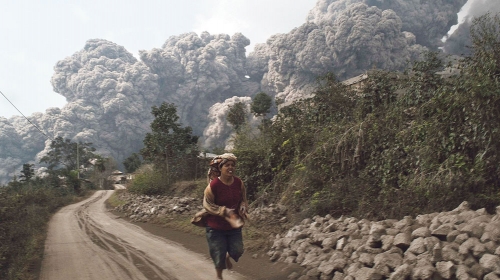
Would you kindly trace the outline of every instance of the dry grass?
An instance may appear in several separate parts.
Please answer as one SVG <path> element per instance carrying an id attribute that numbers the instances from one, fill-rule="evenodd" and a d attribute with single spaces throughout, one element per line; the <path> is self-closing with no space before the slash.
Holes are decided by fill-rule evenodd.
<path id="1" fill-rule="evenodd" d="M 190 222 L 191 216 L 183 214 L 173 214 L 159 218 L 157 218 L 152 220 L 151 222 L 165 227 L 171 228 L 187 233 L 201 236 L 205 234 L 201 227 L 194 226 Z"/>
<path id="2" fill-rule="evenodd" d="M 279 223 L 271 218 L 261 222 L 249 220 L 243 228 L 243 235 L 246 250 L 253 252 L 261 251 L 266 252 L 272 244 L 271 241 L 276 234 L 280 233 L 285 229 Z M 171 213 L 170 214 L 152 219 L 150 222 L 161 226 L 178 230 L 190 234 L 200 236 L 204 236 L 205 232 L 203 228 L 195 226 L 190 223 L 191 215 Z M 194 181 L 186 181 L 178 182 L 171 187 L 168 195 L 181 197 L 185 196 L 192 197 L 202 200 L 203 196 L 203 191 L 206 186 L 206 179 Z M 121 190 L 114 193 L 107 202 L 109 207 L 112 208 L 125 204 L 125 201 L 121 200 L 117 194 L 123 190 Z"/>
<path id="3" fill-rule="evenodd" d="M 243 236 L 246 249 L 250 251 L 267 251 L 272 244 L 270 240 L 275 237 L 276 234 L 280 233 L 284 230 L 277 221 L 273 221 L 273 219 L 269 219 L 264 222 L 250 221 L 243 227 Z M 163 226 L 179 230 L 191 234 L 202 236 L 205 234 L 203 228 L 195 226 L 190 223 L 191 215 L 174 214 L 151 221 Z M 206 179 L 202 179 L 195 181 L 186 181 L 178 182 L 171 187 L 171 195 L 176 196 L 185 196 L 194 197 L 201 200 L 203 197 L 203 192 L 207 184 Z"/>
<path id="4" fill-rule="evenodd" d="M 118 194 L 125 191 L 126 190 L 116 190 L 109 198 L 106 202 L 108 205 L 109 206 L 113 208 L 117 207 L 122 206 L 127 203 L 125 202 L 127 201 L 120 199 L 120 198 Z"/>
<path id="5" fill-rule="evenodd" d="M 206 179 L 199 179 L 197 180 L 189 181 L 185 181 L 175 182 L 170 189 L 170 195 L 175 196 L 187 196 L 202 199 L 203 197 L 204 189 L 206 188 L 207 184 L 207 183 Z"/>

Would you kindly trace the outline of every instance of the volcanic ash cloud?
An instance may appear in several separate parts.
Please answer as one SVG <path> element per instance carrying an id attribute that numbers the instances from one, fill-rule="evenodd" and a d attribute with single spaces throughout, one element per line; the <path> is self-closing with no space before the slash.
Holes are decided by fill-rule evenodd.
<path id="1" fill-rule="evenodd" d="M 208 117 L 209 123 L 204 132 L 203 137 L 204 141 L 203 146 L 208 147 L 222 147 L 228 149 L 230 144 L 230 140 L 231 136 L 235 131 L 234 127 L 228 122 L 226 118 L 231 107 L 238 103 L 243 103 L 246 111 L 246 121 L 251 127 L 255 127 L 260 120 L 252 114 L 250 109 L 252 101 L 251 97 L 239 97 L 235 96 L 225 100 L 224 102 L 217 103 L 211 106 L 210 108 Z"/>
<path id="2" fill-rule="evenodd" d="M 95 39 L 87 41 L 82 50 L 58 62 L 54 68 L 55 73 L 52 78 L 53 90 L 67 98 L 68 104 L 58 112 L 49 112 L 41 124 L 52 137 L 61 136 L 77 141 L 92 142 L 99 152 L 111 156 L 120 162 L 131 153 L 139 150 L 142 146 L 142 139 L 149 130 L 149 124 L 152 120 L 151 107 L 157 104 L 159 92 L 157 75 L 153 74 L 147 66 L 138 60 L 121 46 L 106 40 Z"/>
<path id="3" fill-rule="evenodd" d="M 230 36 L 226 34 L 212 34 L 204 32 L 199 35 L 195 33 L 189 33 L 170 37 L 163 45 L 161 49 L 154 49 L 150 51 L 141 51 L 140 56 L 142 61 L 158 76 L 161 93 L 161 99 L 177 105 L 181 122 L 192 127 L 195 134 L 201 135 L 208 123 L 206 117 L 211 106 L 233 96 L 251 96 L 259 91 L 259 81 L 249 79 L 245 66 L 246 62 L 245 47 L 250 44 L 250 40 L 240 33 Z"/>

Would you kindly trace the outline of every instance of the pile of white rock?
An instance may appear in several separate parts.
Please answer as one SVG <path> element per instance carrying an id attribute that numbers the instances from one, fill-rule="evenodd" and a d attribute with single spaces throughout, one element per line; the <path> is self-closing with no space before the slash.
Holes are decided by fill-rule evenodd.
<path id="1" fill-rule="evenodd" d="M 175 214 L 179 214 L 192 215 L 201 209 L 201 200 L 189 197 L 176 197 L 160 196 L 136 195 L 126 192 L 119 194 L 120 199 L 124 201 L 124 203 L 113 210 L 123 213 L 134 222 L 149 222 L 154 218 Z"/>
<path id="2" fill-rule="evenodd" d="M 472 279 L 500 280 L 500 205 L 494 215 L 488 214 L 485 209 L 471 210 L 467 201 L 463 203 L 453 211 L 420 215 L 415 218 L 408 216 L 400 220 L 368 221 L 370 220 L 343 217 L 335 219 L 329 215 L 323 217 L 317 216 L 312 219 L 305 219 L 282 236 L 276 236 L 272 247 L 268 254 L 271 260 L 299 264 L 306 269 L 303 275 L 291 274 L 288 279 L 342 279 L 346 280 L 373 279 L 457 279 L 461 280 Z"/>

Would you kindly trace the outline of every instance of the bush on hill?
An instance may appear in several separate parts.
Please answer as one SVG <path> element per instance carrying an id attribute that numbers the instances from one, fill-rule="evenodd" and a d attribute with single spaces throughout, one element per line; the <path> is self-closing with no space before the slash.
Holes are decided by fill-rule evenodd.
<path id="1" fill-rule="evenodd" d="M 235 154 L 239 157 L 238 168 L 252 198 L 264 202 L 282 202 L 308 214 L 352 215 L 377 219 L 398 218 L 415 213 L 442 211 L 468 200 L 473 207 L 485 207 L 490 210 L 500 203 L 500 141 L 500 113 L 500 17 L 488 15 L 475 19 L 471 32 L 473 43 L 471 56 L 463 59 L 454 65 L 444 65 L 443 58 L 437 53 L 427 53 L 425 60 L 413 63 L 405 73 L 394 73 L 378 70 L 371 71 L 368 77 L 359 88 L 349 87 L 337 81 L 331 73 L 320 78 L 314 96 L 282 108 L 272 122 L 264 122 L 258 133 L 250 129 L 240 129 L 234 140 Z M 445 69 L 456 69 L 449 75 L 443 75 Z"/>

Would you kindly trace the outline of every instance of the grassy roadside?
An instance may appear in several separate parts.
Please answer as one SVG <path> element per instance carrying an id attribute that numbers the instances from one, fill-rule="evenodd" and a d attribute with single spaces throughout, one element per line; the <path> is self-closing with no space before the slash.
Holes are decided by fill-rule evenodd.
<path id="1" fill-rule="evenodd" d="M 153 219 L 151 222 L 158 225 L 175 229 L 187 233 L 197 235 L 201 235 L 197 227 L 193 226 L 190 222 L 191 216 L 179 214 L 177 215 L 171 215 Z M 197 181 L 185 181 L 176 183 L 169 191 L 168 196 L 185 196 L 194 197 L 201 200 L 203 196 L 203 191 L 206 186 L 206 180 L 199 180 Z M 111 209 L 124 205 L 127 202 L 119 196 L 123 193 L 128 191 L 126 190 L 116 190 L 107 201 L 107 207 Z"/>
<path id="2" fill-rule="evenodd" d="M 82 200 L 90 196 L 94 192 L 90 191 L 78 196 L 67 193 L 62 193 L 58 190 L 46 188 L 29 188 L 19 188 L 13 191 L 3 190 L 0 197 L 0 279 L 38 279 L 44 252 L 44 245 L 47 232 L 48 224 L 52 215 L 62 207 Z"/>
<path id="3" fill-rule="evenodd" d="M 243 237 L 245 241 L 245 246 L 248 251 L 253 252 L 266 252 L 270 245 L 270 236 L 274 236 L 282 231 L 281 227 L 276 225 L 279 224 L 271 218 L 265 222 L 259 222 L 251 220 L 247 222 L 243 229 Z M 190 223 L 191 215 L 181 214 L 168 214 L 168 215 L 152 219 L 150 222 L 160 226 L 177 230 L 189 234 L 200 236 L 205 236 L 203 229 L 195 226 Z M 181 197 L 193 197 L 201 201 L 203 196 L 203 191 L 206 186 L 206 179 L 194 181 L 184 181 L 174 184 L 167 195 Z M 109 208 L 114 208 L 127 203 L 120 198 L 120 194 L 127 190 L 118 190 L 107 201 Z"/>

